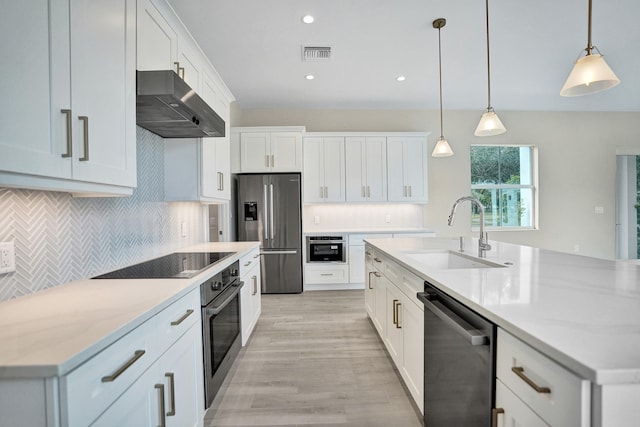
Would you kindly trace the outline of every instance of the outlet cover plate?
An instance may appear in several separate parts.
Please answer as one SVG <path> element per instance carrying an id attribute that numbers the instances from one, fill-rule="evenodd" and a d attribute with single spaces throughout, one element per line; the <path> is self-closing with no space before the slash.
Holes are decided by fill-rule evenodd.
<path id="1" fill-rule="evenodd" d="M 16 270 L 15 261 L 15 253 L 14 242 L 12 241 L 10 242 L 0 242 L 0 274 L 3 274 L 13 272 Z"/>

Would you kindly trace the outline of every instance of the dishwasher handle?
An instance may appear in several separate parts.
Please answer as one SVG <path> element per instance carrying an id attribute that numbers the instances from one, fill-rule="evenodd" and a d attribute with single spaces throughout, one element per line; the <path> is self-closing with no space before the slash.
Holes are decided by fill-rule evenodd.
<path id="1" fill-rule="evenodd" d="M 457 315 L 438 300 L 438 296 L 435 294 L 427 292 L 417 293 L 417 298 L 423 303 L 425 307 L 442 320 L 458 333 L 468 340 L 472 346 L 488 345 L 490 340 L 485 334 L 475 328 Z"/>

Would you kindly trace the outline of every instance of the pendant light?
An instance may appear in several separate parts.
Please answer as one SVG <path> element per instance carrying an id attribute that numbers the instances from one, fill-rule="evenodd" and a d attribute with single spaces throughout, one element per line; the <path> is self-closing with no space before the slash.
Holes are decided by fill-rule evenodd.
<path id="1" fill-rule="evenodd" d="M 506 132 L 506 129 L 493 109 L 491 105 L 490 71 L 489 23 L 489 19 L 488 0 L 486 0 L 486 31 L 487 53 L 487 71 L 488 93 L 488 105 L 486 111 L 482 116 L 478 125 L 474 133 L 475 136 L 492 136 L 501 134 Z"/>
<path id="2" fill-rule="evenodd" d="M 453 151 L 446 140 L 443 135 L 443 118 L 442 95 L 442 72 L 441 49 L 441 42 L 440 31 L 446 24 L 446 20 L 443 18 L 439 18 L 433 21 L 433 27 L 438 30 L 438 37 L 439 45 L 438 43 L 439 61 L 439 78 L 440 100 L 440 136 L 432 153 L 432 157 L 447 157 L 454 155 Z"/>
<path id="3" fill-rule="evenodd" d="M 608 65 L 600 52 L 596 47 L 592 45 L 591 36 L 592 8 L 592 0 L 588 0 L 588 41 L 586 49 L 586 56 L 578 59 L 575 63 L 574 67 L 560 92 L 561 96 L 569 97 L 587 95 L 603 91 L 612 88 L 620 83 L 619 79 Z M 593 53 L 594 49 L 598 53 Z"/>

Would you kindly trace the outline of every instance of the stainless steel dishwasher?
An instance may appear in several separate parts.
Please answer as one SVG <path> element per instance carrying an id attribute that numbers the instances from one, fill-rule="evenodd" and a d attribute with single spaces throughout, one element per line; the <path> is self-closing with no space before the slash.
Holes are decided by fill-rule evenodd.
<path id="1" fill-rule="evenodd" d="M 425 292 L 416 294 L 424 304 L 424 423 L 426 427 L 480 426 L 485 427 L 491 426 L 495 392 L 494 382 L 495 376 L 495 349 L 496 329 L 495 325 L 425 281 Z"/>

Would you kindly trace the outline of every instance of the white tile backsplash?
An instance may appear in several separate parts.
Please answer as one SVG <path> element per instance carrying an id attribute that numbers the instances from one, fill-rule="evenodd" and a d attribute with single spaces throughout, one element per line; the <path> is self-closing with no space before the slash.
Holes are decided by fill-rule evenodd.
<path id="1" fill-rule="evenodd" d="M 372 230 L 394 228 L 398 229 L 411 228 L 424 228 L 424 206 L 416 204 L 389 204 L 316 204 L 303 206 L 303 223 L 305 232 L 311 232 L 315 230 L 334 229 L 338 230 L 365 229 Z"/>
<path id="2" fill-rule="evenodd" d="M 137 128 L 137 154 L 138 186 L 130 197 L 100 198 L 75 198 L 67 193 L 0 188 L 0 241 L 15 241 L 16 272 L 0 275 L 0 300 L 6 300 L 77 279 L 89 277 L 157 256 L 185 246 L 204 242 L 204 211 L 200 203 L 164 203 L 163 172 L 164 152 L 161 138 L 141 128 Z M 181 237 L 181 223 L 185 223 L 186 237 Z"/>

